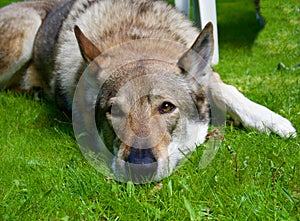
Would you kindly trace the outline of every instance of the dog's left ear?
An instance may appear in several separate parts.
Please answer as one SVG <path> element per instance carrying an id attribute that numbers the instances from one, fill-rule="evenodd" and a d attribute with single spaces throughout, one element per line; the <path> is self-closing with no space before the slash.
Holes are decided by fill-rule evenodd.
<path id="1" fill-rule="evenodd" d="M 85 60 L 90 63 L 91 62 L 98 56 L 101 54 L 101 53 L 97 47 L 84 35 L 80 28 L 76 25 L 74 28 L 74 32 L 78 42 L 80 49 L 82 55 Z"/>
<path id="2" fill-rule="evenodd" d="M 213 28 L 213 26 L 211 22 L 209 22 L 202 31 L 196 39 L 191 48 L 186 52 L 184 54 L 179 60 L 177 64 L 178 68 L 179 67 L 186 72 L 193 75 L 194 76 L 199 74 L 199 72 L 203 72 L 207 67 L 211 65 L 212 58 L 214 49 Z"/>

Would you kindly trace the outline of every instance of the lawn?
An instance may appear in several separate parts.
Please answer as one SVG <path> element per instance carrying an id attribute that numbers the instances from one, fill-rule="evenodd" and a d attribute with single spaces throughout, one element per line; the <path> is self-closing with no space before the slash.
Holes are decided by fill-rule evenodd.
<path id="1" fill-rule="evenodd" d="M 96 171 L 84 158 L 74 138 L 72 126 L 67 118 L 56 109 L 52 101 L 37 102 L 33 97 L 2 91 L 0 97 L 0 220 L 185 220 L 300 220 L 300 139 L 283 139 L 273 134 L 269 136 L 252 130 L 231 125 L 229 120 L 226 128 L 224 141 L 212 162 L 204 170 L 198 167 L 204 145 L 199 147 L 181 167 L 171 176 L 159 182 L 135 186 L 131 183 L 119 183 L 109 179 Z M 262 29 L 255 18 L 255 8 L 251 0 L 217 0 L 220 46 L 220 63 L 213 68 L 220 73 L 225 82 L 232 84 L 252 100 L 266 106 L 290 120 L 296 128 L 300 128 L 300 7 L 298 0 L 261 0 L 261 11 L 266 23 Z M 4 0 L 0 2 L 1 7 L 9 2 Z"/>

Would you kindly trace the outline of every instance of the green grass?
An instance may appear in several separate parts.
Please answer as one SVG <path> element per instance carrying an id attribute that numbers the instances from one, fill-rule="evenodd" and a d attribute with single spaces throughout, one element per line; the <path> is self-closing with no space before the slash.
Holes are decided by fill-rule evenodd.
<path id="1" fill-rule="evenodd" d="M 300 139 L 282 139 L 273 134 L 268 136 L 249 129 L 235 127 L 230 125 L 226 127 L 225 140 L 213 161 L 204 170 L 197 167 L 202 154 L 201 147 L 191 156 L 191 160 L 182 165 L 172 176 L 157 183 L 142 185 L 125 184 L 107 180 L 102 174 L 98 173 L 90 166 L 82 155 L 74 139 L 71 125 L 63 123 L 68 121 L 54 106 L 51 101 L 37 102 L 31 97 L 1 91 L 0 97 L 0 220 L 199 220 L 203 219 L 222 220 L 300 220 Z M 215 68 L 226 82 L 234 85 L 247 96 L 256 102 L 267 106 L 276 112 L 291 120 L 296 128 L 300 128 L 300 50 L 299 1 L 267 0 L 261 2 L 262 13 L 266 21 L 266 26 L 262 29 L 258 26 L 251 0 L 247 3 L 243 0 L 217 0 L 218 11 L 220 46 L 220 62 Z M 1 1 L 2 6 L 6 1 Z"/>

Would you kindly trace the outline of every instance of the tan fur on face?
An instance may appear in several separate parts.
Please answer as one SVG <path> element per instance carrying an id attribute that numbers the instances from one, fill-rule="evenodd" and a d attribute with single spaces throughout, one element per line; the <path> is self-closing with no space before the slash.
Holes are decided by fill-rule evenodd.
<path id="1" fill-rule="evenodd" d="M 157 160 L 161 157 L 167 156 L 167 147 L 170 141 L 172 127 L 177 126 L 173 124 L 177 121 L 170 119 L 174 118 L 176 119 L 177 113 L 169 114 L 168 118 L 167 116 L 162 116 L 158 113 L 158 109 L 157 105 L 151 106 L 145 101 L 146 97 L 142 103 L 138 102 L 134 108 L 130 110 L 130 112 L 122 117 L 122 119 L 118 116 L 112 117 L 113 112 L 112 115 L 108 114 L 108 119 L 115 128 L 116 131 L 119 138 L 116 139 L 115 144 L 116 148 L 119 148 L 119 152 L 118 155 L 121 159 L 126 160 L 130 152 L 131 147 L 144 149 L 147 148 L 152 148 L 154 154 Z M 170 128 L 166 127 L 170 124 Z M 115 123 L 111 122 L 115 120 Z M 170 121 L 169 123 L 164 121 Z"/>
<path id="2" fill-rule="evenodd" d="M 183 119 L 185 114 L 197 114 L 185 109 L 185 107 L 193 107 L 193 102 L 188 92 L 188 87 L 184 82 L 184 76 L 179 69 L 172 65 L 159 61 L 141 61 L 134 62 L 117 69 L 105 83 L 102 89 L 102 97 L 100 100 L 100 105 L 103 110 L 109 110 L 111 105 L 111 113 L 106 113 L 107 119 L 114 130 L 117 137 L 114 142 L 114 146 L 116 158 L 115 165 L 118 171 L 123 165 L 121 161 L 125 162 L 130 154 L 132 148 L 141 148 L 143 149 L 150 148 L 158 164 L 159 170 L 156 176 L 163 176 L 173 169 L 169 167 L 169 149 L 174 154 L 174 150 L 168 148 L 174 136 L 180 140 L 183 135 L 182 132 L 187 130 L 188 125 L 184 121 L 180 122 L 179 117 Z M 179 108 L 168 114 L 160 114 L 159 107 L 165 101 L 173 102 Z M 180 152 L 175 151 L 176 159 L 180 157 Z M 194 137 L 190 142 L 194 145 Z M 176 149 L 181 147 L 172 145 Z M 176 87 L 172 86 L 176 81 Z M 175 138 L 174 142 L 179 144 Z M 206 106 L 205 99 L 203 105 Z M 111 95 L 113 97 L 108 99 Z"/>
<path id="3" fill-rule="evenodd" d="M 171 139 L 171 135 L 167 133 L 165 135 L 159 144 L 152 148 L 152 152 L 153 152 L 155 158 L 157 159 L 161 159 L 166 158 L 167 155 L 168 157 L 168 147 L 170 143 Z"/>

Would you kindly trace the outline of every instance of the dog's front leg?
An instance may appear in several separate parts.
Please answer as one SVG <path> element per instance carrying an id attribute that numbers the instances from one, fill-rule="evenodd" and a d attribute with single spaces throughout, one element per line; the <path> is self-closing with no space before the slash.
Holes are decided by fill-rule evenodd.
<path id="1" fill-rule="evenodd" d="M 288 120 L 265 107 L 254 102 L 248 99 L 233 86 L 223 83 L 218 73 L 213 72 L 208 89 L 215 104 L 221 107 L 226 107 L 226 110 L 229 114 L 235 121 L 243 124 L 243 126 L 253 128 L 259 131 L 268 133 L 273 132 L 277 134 L 282 137 L 296 137 L 296 130 Z"/>

